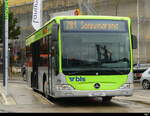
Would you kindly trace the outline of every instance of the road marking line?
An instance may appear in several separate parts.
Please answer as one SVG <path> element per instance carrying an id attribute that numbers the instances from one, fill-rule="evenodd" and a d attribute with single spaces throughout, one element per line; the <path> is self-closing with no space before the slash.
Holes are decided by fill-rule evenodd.
<path id="1" fill-rule="evenodd" d="M 42 95 L 36 92 L 32 91 L 33 93 L 33 95 L 37 96 L 35 97 L 40 97 L 41 98 L 41 102 L 44 104 L 47 104 L 47 102 L 50 104 L 54 105 L 55 104 L 51 102 L 46 98 Z"/>

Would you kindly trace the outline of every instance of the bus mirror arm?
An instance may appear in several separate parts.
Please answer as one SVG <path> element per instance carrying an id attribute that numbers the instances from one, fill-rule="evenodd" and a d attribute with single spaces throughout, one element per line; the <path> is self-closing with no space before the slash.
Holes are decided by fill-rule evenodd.
<path id="1" fill-rule="evenodd" d="M 131 38 L 132 40 L 132 48 L 135 49 L 137 48 L 137 37 L 134 35 L 133 34 Z"/>
<path id="2" fill-rule="evenodd" d="M 55 24 L 52 25 L 52 39 L 53 41 L 57 41 L 58 39 L 58 35 L 59 25 L 55 23 Z"/>

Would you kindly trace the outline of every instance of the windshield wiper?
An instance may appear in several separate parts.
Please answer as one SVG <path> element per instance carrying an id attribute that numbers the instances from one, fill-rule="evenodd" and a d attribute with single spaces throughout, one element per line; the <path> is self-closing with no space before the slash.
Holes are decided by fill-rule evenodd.
<path id="1" fill-rule="evenodd" d="M 123 62 L 127 62 L 129 65 L 129 61 L 128 58 L 124 58 L 126 57 L 116 60 L 111 61 L 113 60 L 105 60 L 99 61 L 99 65 L 100 63 L 101 65 L 105 63 L 114 63 Z"/>
<path id="2" fill-rule="evenodd" d="M 105 67 L 107 66 L 103 67 L 104 68 L 108 68 L 112 70 L 112 71 L 116 71 L 115 72 L 120 74 L 123 75 L 123 72 L 110 67 Z"/>
<path id="3" fill-rule="evenodd" d="M 125 58 L 122 58 L 116 61 L 120 62 L 118 61 L 128 62 L 129 64 L 129 62 L 128 58 L 124 57 Z"/>
<path id="4" fill-rule="evenodd" d="M 102 66 L 102 64 L 107 63 L 112 63 L 123 62 L 127 62 L 129 66 L 129 62 L 128 58 L 124 58 L 126 57 L 113 61 L 111 61 L 101 62 L 101 67 L 106 68 L 110 68 L 111 70 L 116 72 L 122 75 L 123 75 L 123 72 L 115 69 L 114 70 L 115 66 L 114 68 L 105 66 Z"/>
<path id="5" fill-rule="evenodd" d="M 123 72 L 115 69 L 111 67 L 103 66 L 102 67 L 102 68 L 106 68 L 111 69 L 111 70 L 120 74 L 123 75 Z"/>

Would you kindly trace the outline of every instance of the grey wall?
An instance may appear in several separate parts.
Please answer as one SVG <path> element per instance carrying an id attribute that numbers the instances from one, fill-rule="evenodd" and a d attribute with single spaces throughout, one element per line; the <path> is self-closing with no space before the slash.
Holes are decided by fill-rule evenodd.
<path id="1" fill-rule="evenodd" d="M 109 15 L 126 16 L 131 17 L 132 21 L 132 26 L 133 34 L 137 35 L 137 0 L 45 0 L 44 3 L 43 7 L 44 9 L 43 18 L 44 22 L 48 21 L 50 18 L 48 14 L 55 12 L 63 11 L 68 10 L 74 9 L 79 7 L 80 5 L 83 12 L 83 14 L 88 14 L 87 10 L 88 9 L 84 8 L 83 3 L 87 4 L 90 8 L 92 12 L 93 11 L 98 15 Z M 150 0 L 139 0 L 140 2 L 140 8 L 139 6 L 140 14 L 140 62 L 142 63 L 146 62 L 150 62 L 150 55 L 149 51 L 150 45 L 150 14 L 149 12 Z M 20 25 L 22 29 L 21 31 L 20 40 L 22 40 L 22 45 L 26 45 L 24 43 L 24 38 L 26 37 L 34 31 L 31 24 L 32 12 L 32 2 L 31 4 L 27 4 L 19 6 L 12 7 L 10 8 L 12 12 L 14 12 L 16 17 L 18 18 L 19 24 Z M 134 56 L 134 61 L 136 64 L 137 60 L 137 50 L 133 50 Z M 79 2 L 80 4 L 77 3 Z"/>

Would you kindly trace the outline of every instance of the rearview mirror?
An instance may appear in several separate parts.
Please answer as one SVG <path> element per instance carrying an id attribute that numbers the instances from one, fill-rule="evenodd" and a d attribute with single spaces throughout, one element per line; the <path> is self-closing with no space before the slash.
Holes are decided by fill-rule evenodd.
<path id="1" fill-rule="evenodd" d="M 52 25 L 52 40 L 57 41 L 58 39 L 58 35 L 59 25 L 55 23 L 55 24 Z"/>
<path id="2" fill-rule="evenodd" d="M 137 37 L 134 35 L 133 34 L 131 40 L 132 38 L 132 49 L 136 49 L 137 47 Z"/>

